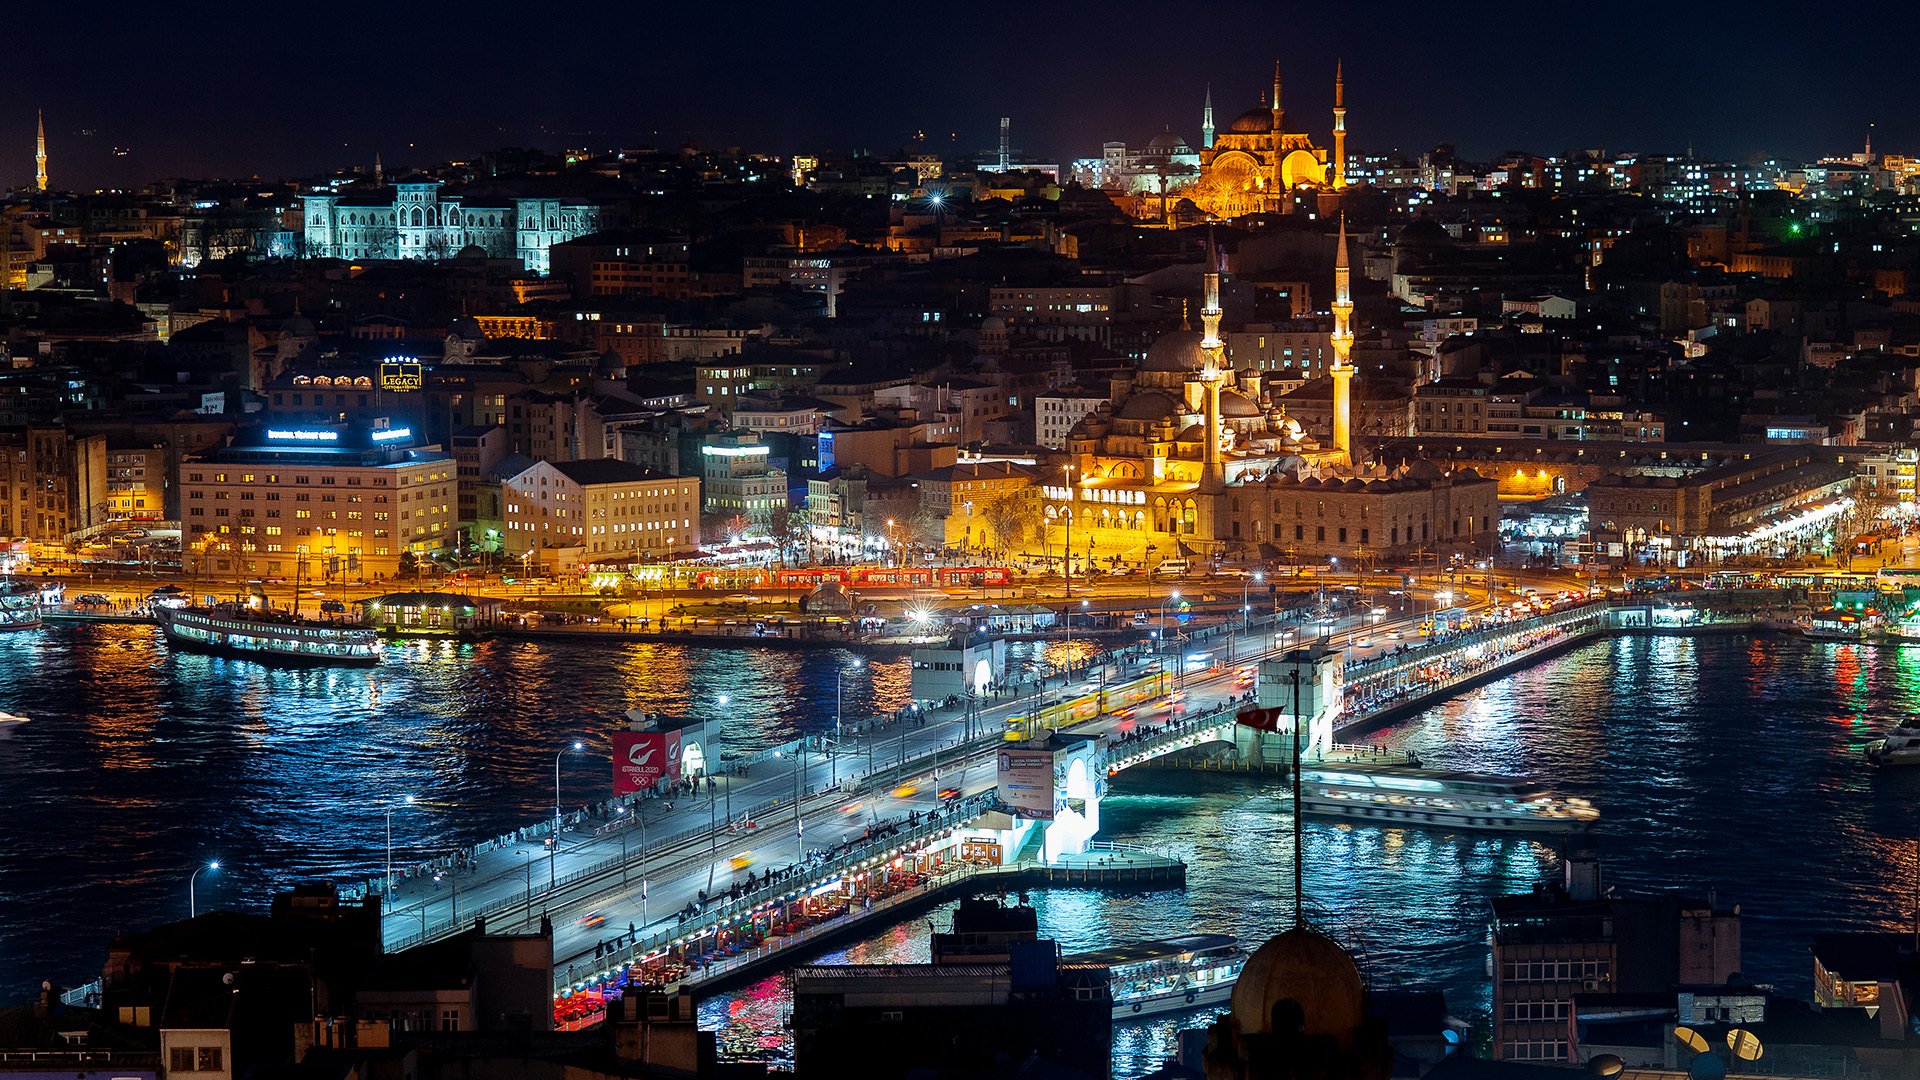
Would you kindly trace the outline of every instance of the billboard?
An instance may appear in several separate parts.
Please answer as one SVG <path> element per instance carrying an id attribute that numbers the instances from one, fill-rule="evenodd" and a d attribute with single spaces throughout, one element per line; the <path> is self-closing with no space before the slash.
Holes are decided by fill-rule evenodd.
<path id="1" fill-rule="evenodd" d="M 613 790 L 616 795 L 632 794 L 663 783 L 670 783 L 680 778 L 680 732 L 655 731 L 617 732 L 613 734 Z"/>
<path id="2" fill-rule="evenodd" d="M 380 385 L 383 390 L 394 392 L 409 392 L 421 390 L 423 386 L 423 365 L 417 362 L 399 361 L 388 361 L 380 364 Z"/>
<path id="3" fill-rule="evenodd" d="M 999 801 L 1017 816 L 1031 819 L 1052 820 L 1055 808 L 1053 764 L 1054 754 L 1052 750 L 1015 749 L 1007 748 L 998 752 L 997 793 Z"/>

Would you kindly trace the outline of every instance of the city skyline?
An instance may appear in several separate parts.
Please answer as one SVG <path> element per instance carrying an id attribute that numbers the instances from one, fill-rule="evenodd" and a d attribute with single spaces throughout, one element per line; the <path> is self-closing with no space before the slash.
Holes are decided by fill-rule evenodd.
<path id="1" fill-rule="evenodd" d="M 949 13 L 902 33 L 884 9 L 857 5 L 830 22 L 809 8 L 724 24 L 704 11 L 573 14 L 598 30 L 496 46 L 484 17 L 438 29 L 433 45 L 396 64 L 393 31 L 366 12 L 342 11 L 323 32 L 289 19 L 208 15 L 190 24 L 153 24 L 135 56 L 74 49 L 25 58 L 20 93 L 0 108 L 0 124 L 23 150 L 2 181 L 8 188 L 33 182 L 27 157 L 37 110 L 46 113 L 54 188 L 130 187 L 169 176 L 297 177 L 373 161 L 418 167 L 499 147 L 739 146 L 768 153 L 894 151 L 924 131 L 928 150 L 953 157 L 985 152 L 996 143 L 998 117 L 1012 116 L 1015 146 L 1030 160 L 1063 161 L 1096 154 L 1103 140 L 1142 141 L 1164 127 L 1196 141 L 1206 92 L 1224 117 L 1257 105 L 1274 57 L 1283 63 L 1289 112 L 1325 129 L 1335 62 L 1345 63 L 1354 154 L 1417 153 L 1448 142 L 1472 159 L 1516 149 L 1551 155 L 1578 148 L 1702 155 L 1714 159 L 1809 158 L 1856 151 L 1868 136 L 1891 151 L 1915 143 L 1914 123 L 1871 81 L 1840 77 L 1897 63 L 1896 45 L 1862 21 L 1777 34 L 1749 12 L 1728 26 L 1711 14 L 1664 17 L 1671 32 L 1648 38 L 1642 20 L 1510 19 L 1482 12 L 1472 22 L 1426 8 L 1386 11 L 1301 10 L 1274 32 L 1220 31 L 1278 19 L 1250 5 L 1228 4 L 1188 24 L 1150 24 L 1145 6 L 1124 6 L 1097 24 L 999 25 L 990 14 Z M 297 57 L 183 77 L 164 57 L 193 57 L 212 29 L 240 57 L 281 57 L 310 39 L 346 77 L 315 76 Z M 35 10 L 12 21 L 30 37 L 81 37 L 76 14 Z M 203 94 L 149 93 L 183 79 Z"/>

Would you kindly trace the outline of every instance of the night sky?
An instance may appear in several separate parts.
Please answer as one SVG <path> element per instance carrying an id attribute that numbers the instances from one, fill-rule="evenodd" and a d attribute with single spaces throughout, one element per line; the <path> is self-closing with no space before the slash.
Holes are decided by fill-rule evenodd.
<path id="1" fill-rule="evenodd" d="M 1016 147 L 1032 161 L 1097 155 L 1102 140 L 1144 141 L 1167 124 L 1197 145 L 1201 97 L 1211 81 L 1219 126 L 1254 104 L 1276 58 L 1283 61 L 1291 125 L 1325 137 L 1335 56 L 1345 58 L 1352 149 L 1417 152 L 1446 141 L 1476 159 L 1517 147 L 1547 154 L 1577 148 L 1699 153 L 1734 160 L 1855 152 L 1874 121 L 1876 151 L 1920 152 L 1911 11 L 1894 4 L 1630 3 L 1568 5 L 1500 0 L 1448 4 L 1256 3 L 955 4 L 782 2 L 487 3 L 139 4 L 108 0 L 91 4 L 11 4 L 0 18 L 11 70 L 0 108 L 0 188 L 31 180 L 34 107 L 45 108 L 56 187 L 129 186 L 162 176 L 306 175 L 382 156 L 388 167 L 430 163 L 498 146 L 734 145 L 780 153 L 862 148 L 889 153 L 924 129 L 931 150 L 973 152 L 994 146 L 999 115 L 1012 116 Z"/>

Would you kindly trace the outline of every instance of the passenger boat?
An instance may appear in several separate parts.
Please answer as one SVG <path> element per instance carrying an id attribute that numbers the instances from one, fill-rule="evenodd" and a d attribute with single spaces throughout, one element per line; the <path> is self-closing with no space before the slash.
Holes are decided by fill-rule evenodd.
<path id="1" fill-rule="evenodd" d="M 1804 635 L 1817 640 L 1862 641 L 1867 637 L 1873 620 L 1855 611 L 1831 608 L 1813 614 L 1803 626 Z"/>
<path id="2" fill-rule="evenodd" d="M 18 726 L 29 722 L 29 717 L 19 714 L 4 711 L 0 711 L 0 732 L 6 732 Z"/>
<path id="3" fill-rule="evenodd" d="M 1306 767 L 1301 771 L 1302 813 L 1387 824 L 1484 830 L 1561 833 L 1586 829 L 1598 820 L 1599 812 L 1585 799 L 1555 797 L 1537 785 L 1518 778 L 1402 767 L 1343 764 L 1336 767 Z"/>
<path id="4" fill-rule="evenodd" d="M 252 604 L 224 603 L 207 607 L 155 605 L 153 609 L 170 644 L 197 651 L 269 662 L 338 666 L 373 666 L 380 661 L 384 645 L 376 630 L 362 625 L 304 619 L 291 612 L 273 610 Z"/>
<path id="5" fill-rule="evenodd" d="M 1887 766 L 1920 764 L 1920 724 L 1910 719 L 1888 731 L 1884 738 L 1870 742 L 1865 749 L 1866 756 L 1872 764 Z"/>
<path id="6" fill-rule="evenodd" d="M 1248 955 L 1232 935 L 1196 934 L 1132 944 L 1062 958 L 1065 964 L 1108 966 L 1114 1020 L 1145 1019 L 1174 1012 L 1213 1007 L 1225 1007 Z"/>
<path id="7" fill-rule="evenodd" d="M 0 632 L 38 628 L 42 623 L 42 611 L 38 591 L 30 586 L 21 586 L 10 580 L 0 580 Z"/>

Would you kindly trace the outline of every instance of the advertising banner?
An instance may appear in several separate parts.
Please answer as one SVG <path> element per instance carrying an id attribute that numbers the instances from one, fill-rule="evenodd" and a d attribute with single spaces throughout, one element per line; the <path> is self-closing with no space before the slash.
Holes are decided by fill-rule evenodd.
<path id="1" fill-rule="evenodd" d="M 1017 816 L 1030 819 L 1051 820 L 1054 816 L 1054 801 L 1053 750 L 1002 749 L 998 754 L 997 789 L 999 801 Z"/>
<path id="2" fill-rule="evenodd" d="M 613 790 L 616 795 L 632 794 L 663 783 L 670 783 L 680 777 L 680 740 L 678 732 L 647 731 L 637 732 L 614 732 L 613 739 Z"/>

